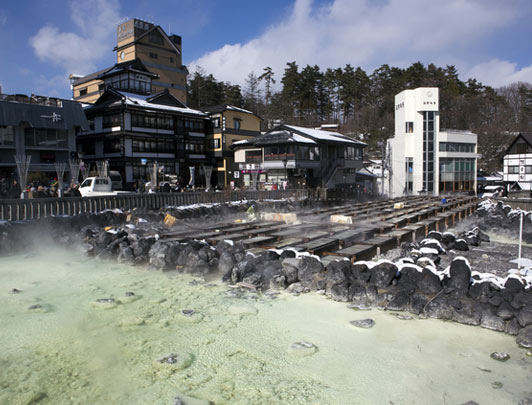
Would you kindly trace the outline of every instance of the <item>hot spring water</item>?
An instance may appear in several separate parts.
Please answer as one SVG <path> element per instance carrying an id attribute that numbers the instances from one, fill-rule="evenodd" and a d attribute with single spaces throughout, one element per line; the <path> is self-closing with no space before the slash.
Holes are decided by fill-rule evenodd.
<path id="1" fill-rule="evenodd" d="M 0 265 L 0 404 L 171 404 L 176 403 L 201 404 L 210 401 L 219 404 L 460 404 L 472 399 L 482 404 L 514 404 L 532 395 L 532 360 L 517 346 L 513 337 L 479 328 L 434 320 L 400 320 L 393 313 L 380 311 L 355 311 L 321 296 L 309 294 L 296 297 L 284 294 L 277 297 L 251 294 L 239 298 L 227 293 L 227 285 L 198 283 L 188 276 L 146 271 L 114 263 L 82 258 L 77 252 L 47 249 L 28 256 L 1 257 Z M 372 329 L 355 328 L 349 321 L 371 317 L 376 323 Z M 505 351 L 512 357 L 506 362 L 498 362 L 489 357 L 495 351 Z M 20 293 L 10 293 L 15 287 Z"/>

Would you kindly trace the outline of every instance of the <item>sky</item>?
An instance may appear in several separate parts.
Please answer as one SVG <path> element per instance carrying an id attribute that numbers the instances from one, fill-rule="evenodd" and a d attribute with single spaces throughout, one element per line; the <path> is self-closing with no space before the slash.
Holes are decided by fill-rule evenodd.
<path id="1" fill-rule="evenodd" d="M 524 0 L 277 0 L 260 1 L 240 0 L 89 0 L 80 1 L 52 0 L 0 1 L 0 85 L 4 94 L 32 94 L 68 98 L 72 96 L 68 80 L 69 73 L 86 74 L 114 65 L 116 59 L 113 49 L 116 44 L 116 25 L 130 18 L 140 18 L 160 25 L 167 33 L 180 35 L 183 39 L 183 61 L 192 73 L 199 67 L 219 80 L 244 86 L 249 73 L 260 75 L 265 67 L 273 68 L 278 87 L 287 62 L 296 61 L 299 66 L 317 65 L 324 69 L 342 67 L 348 64 L 361 67 L 369 73 L 383 64 L 404 68 L 418 61 L 443 67 L 455 65 L 463 81 L 472 78 L 490 86 L 499 87 L 520 81 L 532 83 L 532 1 Z"/>

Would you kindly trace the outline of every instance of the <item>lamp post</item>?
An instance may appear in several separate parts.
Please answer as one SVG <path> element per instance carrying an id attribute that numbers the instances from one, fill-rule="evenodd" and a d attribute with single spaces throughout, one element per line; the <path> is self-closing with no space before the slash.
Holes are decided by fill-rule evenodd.
<path id="1" fill-rule="evenodd" d="M 285 173 L 285 176 L 286 186 L 283 188 L 286 189 L 288 184 L 287 165 L 287 159 L 286 157 L 282 159 L 283 164 Z"/>

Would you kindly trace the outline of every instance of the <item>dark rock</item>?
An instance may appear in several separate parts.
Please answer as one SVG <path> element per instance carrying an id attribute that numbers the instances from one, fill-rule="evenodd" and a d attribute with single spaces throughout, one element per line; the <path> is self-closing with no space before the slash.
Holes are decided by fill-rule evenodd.
<path id="1" fill-rule="evenodd" d="M 204 259 L 205 255 L 201 255 L 199 250 L 192 250 L 188 255 L 186 260 L 185 267 L 185 271 L 197 275 L 207 275 L 210 271 L 210 267 L 209 263 Z M 241 281 L 241 279 L 238 280 L 233 282 Z"/>
<path id="2" fill-rule="evenodd" d="M 369 318 L 368 319 L 354 320 L 350 322 L 350 324 L 356 327 L 363 328 L 367 328 L 365 329 L 371 328 L 375 325 L 375 321 Z"/>
<path id="3" fill-rule="evenodd" d="M 471 270 L 465 259 L 461 258 L 456 258 L 451 262 L 449 271 L 450 277 L 447 283 L 447 288 L 453 290 L 453 294 L 456 296 L 462 296 L 466 294 L 469 288 L 471 277 Z"/>
<path id="4" fill-rule="evenodd" d="M 135 293 L 133 292 L 126 292 L 125 295 L 127 297 L 135 296 Z"/>
<path id="5" fill-rule="evenodd" d="M 133 250 L 127 243 L 123 242 L 119 244 L 118 252 L 117 261 L 121 263 L 127 263 L 131 264 L 135 263 L 135 257 L 133 251 Z"/>
<path id="6" fill-rule="evenodd" d="M 219 258 L 218 265 L 219 270 L 223 272 L 223 273 L 227 273 L 229 271 L 234 267 L 235 263 L 235 261 L 232 254 L 227 250 L 226 250 L 221 253 L 221 254 Z"/>
<path id="7" fill-rule="evenodd" d="M 298 267 L 299 263 L 298 259 L 292 258 L 287 258 L 282 261 L 282 268 L 281 273 L 285 276 L 287 284 L 291 284 L 297 281 L 298 281 L 298 270 L 297 265 Z"/>
<path id="8" fill-rule="evenodd" d="M 507 302 L 503 302 L 498 308 L 496 314 L 497 316 L 506 321 L 511 320 L 514 316 L 514 311 L 510 304 Z"/>
<path id="9" fill-rule="evenodd" d="M 400 311 L 404 311 L 408 309 L 410 306 L 410 295 L 405 291 L 400 291 L 393 295 L 393 296 L 387 305 L 387 309 L 392 310 Z"/>
<path id="10" fill-rule="evenodd" d="M 524 286 L 522 282 L 516 278 L 512 277 L 508 278 L 504 286 L 505 288 L 505 292 L 512 293 L 519 293 L 524 292 Z"/>
<path id="11" fill-rule="evenodd" d="M 505 324 L 504 320 L 497 316 L 489 312 L 485 311 L 483 311 L 481 317 L 481 327 L 488 329 L 502 332 L 505 328 Z"/>
<path id="12" fill-rule="evenodd" d="M 504 332 L 511 335 L 517 335 L 520 329 L 521 329 L 518 323 L 517 319 L 514 318 L 506 323 L 505 329 Z"/>
<path id="13" fill-rule="evenodd" d="M 464 239 L 458 239 L 456 240 L 455 240 L 453 249 L 461 251 L 468 251 L 469 249 L 469 247 L 467 243 Z"/>
<path id="14" fill-rule="evenodd" d="M 494 352 L 490 354 L 490 356 L 491 358 L 498 361 L 505 362 L 510 359 L 510 355 L 506 353 L 502 352 Z"/>
<path id="15" fill-rule="evenodd" d="M 490 304 L 497 307 L 503 303 L 504 301 L 503 297 L 499 294 L 498 293 L 491 296 L 488 301 Z"/>
<path id="16" fill-rule="evenodd" d="M 378 264 L 371 269 L 371 282 L 378 288 L 385 288 L 389 286 L 396 275 L 398 270 L 396 265 L 392 263 L 388 262 L 383 262 Z"/>
<path id="17" fill-rule="evenodd" d="M 284 289 L 286 288 L 288 284 L 284 275 L 280 274 L 279 274 L 271 278 L 270 284 L 271 288 L 280 289 Z"/>
<path id="18" fill-rule="evenodd" d="M 442 235 L 442 242 L 449 248 L 455 247 L 454 246 L 454 243 L 456 239 L 455 235 L 453 233 L 449 232 L 444 232 Z"/>
<path id="19" fill-rule="evenodd" d="M 441 232 L 434 231 L 430 231 L 427 236 L 427 238 L 434 239 L 440 242 L 443 240 L 443 236 Z"/>
<path id="20" fill-rule="evenodd" d="M 371 277 L 371 273 L 367 265 L 362 263 L 357 263 L 355 262 L 352 267 L 352 271 L 355 271 L 358 275 L 358 279 L 365 283 L 369 282 L 369 281 Z"/>
<path id="21" fill-rule="evenodd" d="M 282 260 L 286 258 L 294 258 L 296 257 L 296 253 L 292 250 L 288 250 L 284 250 L 283 251 L 280 256 L 281 261 Z"/>
<path id="22" fill-rule="evenodd" d="M 349 282 L 345 281 L 344 282 L 335 284 L 334 285 L 330 287 L 330 290 L 331 298 L 336 301 L 346 302 L 350 300 L 350 286 Z"/>
<path id="23" fill-rule="evenodd" d="M 326 270 L 326 276 L 327 288 L 329 289 L 335 284 L 343 283 L 347 279 L 345 274 L 350 272 L 351 264 L 349 261 L 333 261 L 327 266 Z"/>
<path id="24" fill-rule="evenodd" d="M 527 348 L 527 349 L 532 347 L 532 325 L 528 325 L 528 326 L 521 329 L 517 335 L 517 337 L 516 341 L 518 345 Z"/>
<path id="25" fill-rule="evenodd" d="M 99 303 L 112 304 L 116 302 L 117 301 L 113 298 L 99 298 L 101 299 L 97 299 L 96 302 Z"/>
<path id="26" fill-rule="evenodd" d="M 357 303 L 367 303 L 367 299 L 368 299 L 366 291 L 366 287 L 365 284 L 360 281 L 356 281 L 358 282 L 351 283 L 349 287 L 349 296 L 351 300 Z"/>
<path id="27" fill-rule="evenodd" d="M 150 267 L 157 269 L 166 269 L 167 267 L 166 258 L 166 254 L 168 250 L 169 246 L 168 244 L 158 241 L 152 245 L 149 251 L 149 258 Z"/>
<path id="28" fill-rule="evenodd" d="M 274 261 L 279 259 L 280 257 L 280 255 L 274 251 L 270 250 L 267 250 L 263 252 L 258 256 L 263 260 L 268 261 Z"/>
<path id="29" fill-rule="evenodd" d="M 41 304 L 35 304 L 30 306 L 27 308 L 30 310 L 42 309 L 43 308 Z"/>
<path id="30" fill-rule="evenodd" d="M 14 288 L 10 290 L 9 293 L 10 294 L 16 294 L 21 293 L 21 290 L 19 290 L 15 288 Z"/>
<path id="31" fill-rule="evenodd" d="M 524 328 L 525 327 L 532 325 L 532 304 L 529 304 L 521 309 L 517 314 L 516 319 L 520 326 Z"/>
<path id="32" fill-rule="evenodd" d="M 442 288 L 442 286 L 439 277 L 430 270 L 425 268 L 420 272 L 415 268 L 406 266 L 401 269 L 401 277 L 399 280 L 398 285 L 403 285 L 409 283 L 415 286 L 417 290 L 425 294 L 435 294 L 439 292 Z"/>
<path id="33" fill-rule="evenodd" d="M 414 293 L 411 298 L 410 307 L 411 307 L 410 311 L 415 314 L 421 314 L 423 311 L 425 307 L 428 302 L 428 298 L 424 295 L 416 293 Z"/>
<path id="34" fill-rule="evenodd" d="M 317 258 L 310 256 L 302 256 L 299 260 L 298 267 L 297 265 L 298 273 L 298 279 L 302 282 L 309 281 L 313 278 L 315 274 L 322 272 L 324 268 L 321 262 Z"/>
<path id="35" fill-rule="evenodd" d="M 424 313 L 429 317 L 434 318 L 446 320 L 450 320 L 453 316 L 453 310 L 451 306 L 448 301 L 440 297 L 438 297 L 428 303 L 425 307 Z"/>
<path id="36" fill-rule="evenodd" d="M 290 285 L 287 287 L 286 292 L 294 294 L 300 294 L 304 292 L 305 291 L 305 287 L 300 283 L 298 282 L 290 284 Z"/>
<path id="37" fill-rule="evenodd" d="M 468 291 L 468 295 L 472 298 L 476 300 L 483 296 L 488 296 L 489 290 L 489 283 L 483 282 L 479 282 L 481 283 L 476 283 L 470 286 Z"/>
<path id="38" fill-rule="evenodd" d="M 480 325 L 481 321 L 481 313 L 480 311 L 473 302 L 465 301 L 467 302 L 462 302 L 461 308 L 453 310 L 453 315 L 452 320 L 459 323 L 469 325 Z"/>
<path id="39" fill-rule="evenodd" d="M 182 309 L 182 314 L 187 317 L 190 317 L 196 312 L 192 309 L 184 309 L 183 311 Z"/>

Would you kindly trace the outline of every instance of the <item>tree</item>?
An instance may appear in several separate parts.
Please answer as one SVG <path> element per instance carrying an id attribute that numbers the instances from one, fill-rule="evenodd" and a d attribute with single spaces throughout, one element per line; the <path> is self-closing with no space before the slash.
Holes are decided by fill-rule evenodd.
<path id="1" fill-rule="evenodd" d="M 267 107 L 270 103 L 271 95 L 271 86 L 277 82 L 273 78 L 274 73 L 271 67 L 265 67 L 264 70 L 263 74 L 257 79 L 260 81 L 264 81 L 265 85 L 265 104 Z"/>
<path id="2" fill-rule="evenodd" d="M 258 113 L 258 108 L 260 101 L 261 94 L 260 83 L 258 77 L 252 72 L 248 74 L 248 75 L 245 81 L 247 86 L 244 89 L 243 99 L 244 103 L 244 107 L 250 110 L 256 114 Z"/>

